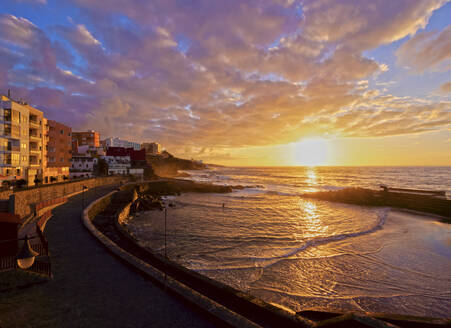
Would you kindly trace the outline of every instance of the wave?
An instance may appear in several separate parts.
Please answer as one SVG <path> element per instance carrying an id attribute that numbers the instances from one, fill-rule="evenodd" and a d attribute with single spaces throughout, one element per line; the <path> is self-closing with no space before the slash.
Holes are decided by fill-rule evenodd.
<path id="1" fill-rule="evenodd" d="M 390 209 L 385 209 L 378 212 L 378 222 L 372 227 L 363 231 L 351 233 L 347 233 L 325 237 L 321 237 L 309 240 L 299 247 L 292 249 L 288 252 L 280 256 L 264 257 L 254 257 L 232 258 L 236 261 L 252 261 L 253 265 L 246 264 L 238 265 L 235 263 L 217 268 L 207 268 L 191 267 L 191 269 L 198 271 L 227 270 L 240 269 L 267 268 L 277 263 L 282 260 L 288 260 L 297 254 L 304 251 L 309 248 L 343 240 L 373 233 L 381 229 L 385 223 L 389 210 Z"/>
<path id="2" fill-rule="evenodd" d="M 382 228 L 385 223 L 389 209 L 382 210 L 378 214 L 378 223 L 369 229 L 363 231 L 351 233 L 347 233 L 325 237 L 321 237 L 309 240 L 301 246 L 283 255 L 278 257 L 266 258 L 253 258 L 253 260 L 258 261 L 278 260 L 286 258 L 290 258 L 298 253 L 303 251 L 314 246 L 317 246 L 346 239 L 352 238 L 372 233 Z M 269 264 L 271 265 L 275 263 Z"/>

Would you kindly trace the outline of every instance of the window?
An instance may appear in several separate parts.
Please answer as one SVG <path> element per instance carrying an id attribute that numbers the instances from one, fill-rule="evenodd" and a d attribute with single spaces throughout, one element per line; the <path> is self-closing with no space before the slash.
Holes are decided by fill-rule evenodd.
<path id="1" fill-rule="evenodd" d="M 61 129 L 60 132 L 63 136 L 64 132 L 63 129 L 62 131 Z"/>
<path id="2" fill-rule="evenodd" d="M 64 162 L 64 158 L 60 158 L 60 161 L 63 162 Z"/>

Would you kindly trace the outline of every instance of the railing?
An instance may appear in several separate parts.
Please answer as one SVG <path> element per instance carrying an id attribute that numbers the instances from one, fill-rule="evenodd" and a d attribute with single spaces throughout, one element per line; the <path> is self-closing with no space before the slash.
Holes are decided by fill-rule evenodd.
<path id="1" fill-rule="evenodd" d="M 25 270 L 47 275 L 47 276 L 52 277 L 51 262 L 49 261 L 35 261 L 31 267 Z M 0 272 L 9 270 L 16 269 L 18 268 L 17 261 L 15 256 L 3 256 L 5 257 L 0 257 Z"/>
<path id="2" fill-rule="evenodd" d="M 0 271 L 3 271 L 12 269 L 17 267 L 17 263 L 16 256 L 1 256 L 0 259 Z"/>
<path id="3" fill-rule="evenodd" d="M 48 245 L 43 245 L 42 243 L 38 243 L 32 244 L 30 243 L 31 248 L 35 251 L 40 255 L 48 255 L 48 248 L 46 246 Z"/>
<path id="4" fill-rule="evenodd" d="M 38 211 L 42 209 L 43 208 L 62 203 L 67 201 L 67 197 L 60 197 L 56 198 L 44 201 L 37 204 L 36 205 L 36 211 Z M 50 215 L 44 220 L 49 219 L 47 218 L 51 216 L 51 211 L 48 211 L 40 218 L 38 222 L 43 219 L 43 217 L 46 215 Z"/>
<path id="5" fill-rule="evenodd" d="M 27 270 L 42 274 L 44 274 L 50 277 L 52 277 L 51 263 L 50 261 L 46 262 L 35 261 L 33 265 L 28 269 Z"/>

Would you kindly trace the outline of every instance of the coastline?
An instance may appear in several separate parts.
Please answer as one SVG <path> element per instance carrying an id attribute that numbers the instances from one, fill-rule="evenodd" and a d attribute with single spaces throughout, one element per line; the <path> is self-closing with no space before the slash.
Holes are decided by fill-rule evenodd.
<path id="1" fill-rule="evenodd" d="M 123 230 L 121 229 L 122 234 L 129 234 L 129 230 L 128 232 L 127 229 Z M 190 271 L 192 270 L 187 270 L 186 267 L 183 271 Z M 240 293 L 242 293 L 236 290 L 234 291 Z M 161 188 L 158 192 L 160 193 L 161 192 Z M 154 254 L 154 255 L 158 257 L 158 255 Z M 208 278 L 207 278 L 207 280 L 212 280 Z M 227 289 L 230 289 L 230 287 L 227 287 Z M 277 305 L 275 308 L 279 308 Z M 142 245 L 138 245 L 141 247 L 142 247 Z M 215 283 L 217 284 L 218 282 L 216 281 Z M 133 241 L 136 243 L 136 240 Z M 414 319 L 417 320 L 418 320 L 418 318 Z M 147 250 L 146 250 L 147 252 L 149 251 Z M 273 307 L 273 305 L 270 306 Z M 185 181 L 184 183 L 186 183 Z M 120 224 L 119 226 L 121 226 Z M 264 301 L 263 303 L 265 303 Z M 285 314 L 287 314 L 286 312 Z"/>

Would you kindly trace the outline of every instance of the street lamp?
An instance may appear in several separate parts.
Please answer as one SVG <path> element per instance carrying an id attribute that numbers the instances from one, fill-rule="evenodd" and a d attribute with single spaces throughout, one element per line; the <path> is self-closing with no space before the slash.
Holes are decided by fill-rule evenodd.
<path id="1" fill-rule="evenodd" d="M 83 192 L 82 190 L 82 211 L 84 210 L 85 204 L 85 190 L 89 188 L 88 187 L 84 185 L 82 187 Z"/>
<path id="2" fill-rule="evenodd" d="M 35 252 L 31 247 L 28 236 L 25 236 L 23 245 L 16 257 L 18 266 L 22 269 L 26 269 L 30 268 L 33 264 L 35 260 L 35 258 L 39 253 Z"/>
<path id="3" fill-rule="evenodd" d="M 167 209 L 168 208 L 164 207 L 164 256 L 167 260 L 167 241 L 166 243 L 167 237 Z"/>

